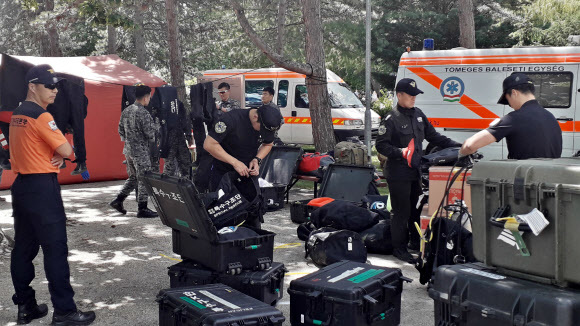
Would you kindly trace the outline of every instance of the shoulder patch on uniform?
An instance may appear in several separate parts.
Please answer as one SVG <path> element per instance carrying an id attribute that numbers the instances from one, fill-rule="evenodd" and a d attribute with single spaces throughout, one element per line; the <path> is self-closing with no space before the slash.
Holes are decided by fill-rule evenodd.
<path id="1" fill-rule="evenodd" d="M 226 124 L 222 121 L 219 121 L 215 126 L 214 128 L 216 132 L 216 133 L 220 133 L 220 134 L 225 132 L 227 128 Z"/>
<path id="2" fill-rule="evenodd" d="M 58 130 L 58 128 L 54 120 L 50 121 L 49 120 L 48 124 L 50 128 L 54 131 Z"/>
<path id="3" fill-rule="evenodd" d="M 491 127 L 495 126 L 496 125 L 500 122 L 500 119 L 498 118 L 494 119 L 489 125 Z"/>
<path id="4" fill-rule="evenodd" d="M 380 135 L 384 135 L 386 132 L 386 126 L 384 125 L 380 125 L 378 130 L 378 134 Z"/>
<path id="5" fill-rule="evenodd" d="M 422 117 L 417 117 L 417 121 L 420 123 L 424 122 L 423 121 Z"/>

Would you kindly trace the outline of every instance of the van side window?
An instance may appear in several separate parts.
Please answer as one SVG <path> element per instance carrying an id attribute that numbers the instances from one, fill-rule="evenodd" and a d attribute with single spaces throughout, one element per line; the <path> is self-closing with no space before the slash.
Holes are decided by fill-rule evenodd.
<path id="1" fill-rule="evenodd" d="M 305 85 L 297 85 L 295 89 L 295 107 L 298 108 L 309 108 L 308 98 L 307 93 L 307 89 Z"/>
<path id="2" fill-rule="evenodd" d="M 277 105 L 281 108 L 283 108 L 287 106 L 287 99 L 288 95 L 289 83 L 287 80 L 283 80 L 279 82 L 278 89 Z"/>
<path id="3" fill-rule="evenodd" d="M 266 87 L 274 87 L 274 80 L 249 80 L 251 81 L 245 80 L 245 106 L 254 108 L 262 105 L 261 95 L 262 97 L 262 90 Z"/>
<path id="4" fill-rule="evenodd" d="M 569 72 L 547 72 L 545 73 L 526 73 L 534 83 L 535 89 L 535 95 L 541 105 L 546 108 L 569 108 L 571 105 L 573 73 Z"/>

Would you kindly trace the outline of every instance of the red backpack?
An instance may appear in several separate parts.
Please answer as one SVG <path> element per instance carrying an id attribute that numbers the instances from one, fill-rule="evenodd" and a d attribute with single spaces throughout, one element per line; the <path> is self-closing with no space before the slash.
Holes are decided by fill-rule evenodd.
<path id="1" fill-rule="evenodd" d="M 321 168 L 325 167 L 335 162 L 334 161 L 333 157 L 327 154 L 322 154 L 317 152 L 315 153 L 307 153 L 302 155 L 302 159 L 299 165 L 298 169 L 301 174 L 310 175 L 320 177 L 322 177 L 322 173 Z"/>

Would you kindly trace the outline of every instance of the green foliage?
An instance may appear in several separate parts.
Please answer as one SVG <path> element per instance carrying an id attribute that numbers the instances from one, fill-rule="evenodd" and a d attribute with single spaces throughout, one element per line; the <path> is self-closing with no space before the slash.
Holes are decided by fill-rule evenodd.
<path id="1" fill-rule="evenodd" d="M 387 89 L 381 89 L 379 99 L 373 103 L 372 104 L 372 108 L 376 113 L 380 115 L 382 121 L 392 110 L 394 101 L 393 100 L 393 96 L 391 92 L 387 91 Z"/>
<path id="2" fill-rule="evenodd" d="M 567 45 L 567 36 L 580 33 L 580 2 L 577 0 L 537 0 L 522 7 L 519 11 L 524 19 L 516 24 L 518 29 L 511 35 L 518 40 L 518 45 L 544 45 L 563 46 Z"/>

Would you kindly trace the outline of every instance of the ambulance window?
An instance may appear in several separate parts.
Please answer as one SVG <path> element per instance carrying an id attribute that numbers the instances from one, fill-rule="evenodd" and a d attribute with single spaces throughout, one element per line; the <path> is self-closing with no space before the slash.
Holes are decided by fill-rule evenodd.
<path id="1" fill-rule="evenodd" d="M 262 105 L 262 101 L 261 98 L 262 94 L 262 90 L 266 87 L 274 87 L 274 82 L 271 80 L 261 80 L 251 81 L 245 80 L 245 107 L 258 107 Z"/>
<path id="2" fill-rule="evenodd" d="M 571 105 L 572 85 L 573 75 L 571 72 L 566 72 L 556 73 L 551 72 L 547 73 L 526 73 L 534 83 L 535 89 L 535 95 L 541 105 L 546 108 L 569 108 Z"/>
<path id="3" fill-rule="evenodd" d="M 278 89 L 277 105 L 281 108 L 283 108 L 287 106 L 287 99 L 289 86 L 289 82 L 287 80 L 283 80 L 279 82 Z"/>
<path id="4" fill-rule="evenodd" d="M 307 93 L 307 89 L 305 85 L 297 85 L 295 89 L 295 107 L 298 108 L 309 108 L 309 105 Z"/>

